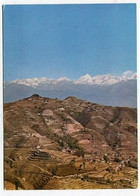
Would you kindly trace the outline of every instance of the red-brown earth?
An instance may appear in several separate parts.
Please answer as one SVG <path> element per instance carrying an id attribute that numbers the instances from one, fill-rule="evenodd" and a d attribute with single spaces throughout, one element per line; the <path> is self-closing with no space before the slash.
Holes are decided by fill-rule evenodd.
<path id="1" fill-rule="evenodd" d="M 23 189 L 27 190 L 38 189 L 81 189 L 126 188 L 137 188 L 137 182 L 137 110 L 134 108 L 106 106 L 88 102 L 74 97 L 69 97 L 64 100 L 46 98 L 34 95 L 30 97 L 11 103 L 4 104 L 4 166 L 5 172 L 4 176 L 5 184 L 5 189 L 9 190 L 14 189 Z"/>

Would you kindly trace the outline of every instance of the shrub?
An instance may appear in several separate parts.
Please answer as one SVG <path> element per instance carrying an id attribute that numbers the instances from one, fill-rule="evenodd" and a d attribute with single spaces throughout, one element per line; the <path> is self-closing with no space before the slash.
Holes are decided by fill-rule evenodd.
<path id="1" fill-rule="evenodd" d="M 33 94 L 32 97 L 39 97 L 39 94 Z"/>

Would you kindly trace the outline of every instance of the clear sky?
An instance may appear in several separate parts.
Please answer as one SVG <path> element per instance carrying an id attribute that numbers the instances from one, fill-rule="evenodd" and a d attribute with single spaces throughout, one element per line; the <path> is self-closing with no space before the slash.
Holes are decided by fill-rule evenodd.
<path id="1" fill-rule="evenodd" d="M 65 76 L 71 79 L 76 79 L 87 73 L 92 76 L 100 74 L 107 74 L 109 73 L 118 75 L 127 70 L 131 70 L 136 72 L 136 4 L 89 4 L 87 5 L 8 5 L 3 8 L 4 28 L 4 80 L 23 79 L 37 77 L 58 78 L 62 76 Z"/>

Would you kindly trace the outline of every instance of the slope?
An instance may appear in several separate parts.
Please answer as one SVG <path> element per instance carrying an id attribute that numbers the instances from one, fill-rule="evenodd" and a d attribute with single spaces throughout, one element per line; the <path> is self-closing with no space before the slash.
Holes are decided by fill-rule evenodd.
<path id="1" fill-rule="evenodd" d="M 4 106 L 4 132 L 5 162 L 5 188 L 10 189 L 15 186 L 16 189 L 63 189 L 100 188 L 135 188 L 137 184 L 137 110 L 130 108 L 105 106 L 89 102 L 73 97 L 69 97 L 64 100 L 45 98 L 35 94 L 35 95 L 13 103 L 6 103 Z M 11 185 L 11 188 L 8 188 Z"/>

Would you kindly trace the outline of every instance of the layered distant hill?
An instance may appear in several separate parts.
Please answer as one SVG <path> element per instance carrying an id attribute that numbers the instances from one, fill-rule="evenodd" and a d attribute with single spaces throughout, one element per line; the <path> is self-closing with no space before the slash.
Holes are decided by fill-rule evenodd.
<path id="1" fill-rule="evenodd" d="M 4 82 L 4 102 L 10 102 L 14 101 L 30 96 L 35 93 L 48 97 L 53 98 L 58 98 L 63 99 L 69 96 L 76 96 L 83 99 L 101 104 L 115 106 L 120 106 L 137 107 L 137 86 L 136 73 L 128 71 L 119 76 L 109 75 L 100 75 L 92 77 L 88 74 L 81 77 L 77 80 L 71 80 L 65 77 L 62 77 L 56 80 L 52 79 L 48 79 L 44 77 L 42 78 L 36 78 L 21 80 L 15 80 L 8 82 Z"/>
<path id="2" fill-rule="evenodd" d="M 4 141 L 5 151 L 4 156 L 5 164 L 5 188 L 8 189 L 90 189 L 115 188 L 137 188 L 137 110 L 134 108 L 106 106 L 88 102 L 74 97 L 69 97 L 64 100 L 45 98 L 38 95 L 32 96 L 13 103 L 8 103 L 4 104 Z"/>

